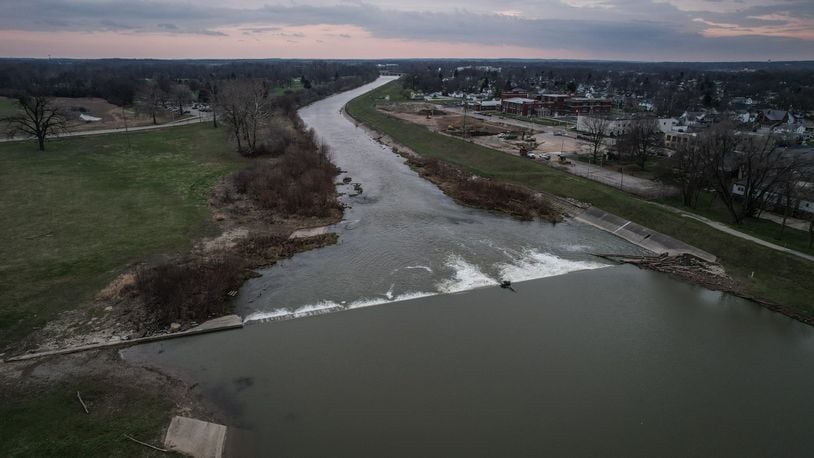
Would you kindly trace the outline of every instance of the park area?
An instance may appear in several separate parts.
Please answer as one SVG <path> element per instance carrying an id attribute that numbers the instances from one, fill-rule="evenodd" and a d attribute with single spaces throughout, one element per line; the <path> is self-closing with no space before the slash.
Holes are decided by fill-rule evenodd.
<path id="1" fill-rule="evenodd" d="M 50 141 L 46 152 L 38 152 L 33 141 L 0 144 L 0 210 L 6 223 L 0 227 L 0 336 L 0 355 L 14 343 L 18 347 L 31 332 L 41 328 L 62 312 L 81 308 L 91 302 L 95 294 L 129 266 L 162 254 L 171 254 L 189 249 L 195 239 L 215 232 L 207 204 L 213 185 L 226 174 L 238 168 L 247 161 L 234 152 L 222 131 L 213 129 L 208 124 L 162 129 L 148 132 L 60 139 Z"/>

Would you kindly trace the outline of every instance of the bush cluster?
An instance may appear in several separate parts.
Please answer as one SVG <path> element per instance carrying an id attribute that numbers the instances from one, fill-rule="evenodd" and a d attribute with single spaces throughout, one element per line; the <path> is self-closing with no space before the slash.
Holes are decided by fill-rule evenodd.
<path id="1" fill-rule="evenodd" d="M 549 202 L 528 189 L 514 185 L 496 182 L 487 179 L 467 175 L 457 168 L 438 159 L 410 158 L 409 163 L 420 171 L 421 175 L 441 185 L 444 190 L 454 198 L 469 206 L 504 212 L 524 220 L 531 220 L 537 217 L 542 217 L 553 221 L 560 220 L 559 212 L 551 206 Z"/>
<path id="2" fill-rule="evenodd" d="M 219 316 L 226 312 L 225 300 L 229 291 L 238 287 L 243 280 L 244 272 L 244 263 L 239 257 L 225 254 L 202 259 L 198 258 L 186 258 L 178 260 L 165 260 L 142 266 L 136 269 L 135 291 L 144 299 L 146 309 L 154 320 L 154 324 L 165 326 L 175 322 L 201 322 L 215 316 Z"/>
<path id="3" fill-rule="evenodd" d="M 288 216 L 319 217 L 328 216 L 340 206 L 336 198 L 334 181 L 340 170 L 330 161 L 330 148 L 324 144 L 318 144 L 312 131 L 300 132 L 299 137 L 281 141 L 287 144 L 285 151 L 277 160 L 254 163 L 239 171 L 234 177 L 234 189 L 240 194 L 246 194 L 261 208 Z"/>

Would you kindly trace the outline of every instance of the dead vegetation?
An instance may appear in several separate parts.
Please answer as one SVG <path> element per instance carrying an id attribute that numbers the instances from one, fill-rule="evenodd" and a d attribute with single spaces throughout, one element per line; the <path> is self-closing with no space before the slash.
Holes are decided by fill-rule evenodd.
<path id="1" fill-rule="evenodd" d="M 439 186 L 444 192 L 463 204 L 468 206 L 505 213 L 522 220 L 531 220 L 539 218 L 555 223 L 562 220 L 562 214 L 544 198 L 537 193 L 519 186 L 492 181 L 484 178 L 466 174 L 459 169 L 445 162 L 434 159 L 419 158 L 410 156 L 407 163 L 422 176 Z"/>
<path id="2" fill-rule="evenodd" d="M 239 286 L 244 276 L 244 262 L 239 257 L 227 252 L 205 258 L 190 256 L 141 266 L 136 269 L 135 294 L 141 298 L 148 314 L 158 327 L 176 322 L 202 322 L 209 318 L 223 315 L 228 311 L 224 302 L 229 291 Z"/>
<path id="3" fill-rule="evenodd" d="M 737 282 L 727 275 L 722 266 L 718 263 L 710 262 L 689 254 L 673 255 L 664 254 L 656 256 L 627 256 L 603 255 L 606 259 L 636 265 L 642 268 L 669 274 L 683 281 L 700 285 L 706 288 L 736 294 L 742 294 L 743 289 Z"/>
<path id="4" fill-rule="evenodd" d="M 307 226 L 306 221 L 334 222 L 341 217 L 341 207 L 338 201 L 334 181 L 340 170 L 331 162 L 329 146 L 317 142 L 313 132 L 303 130 L 298 118 L 291 117 L 289 126 L 278 124 L 276 131 L 281 138 L 274 140 L 285 149 L 278 157 L 257 159 L 246 167 L 226 178 L 211 200 L 222 226 L 242 226 L 246 231 L 225 230 L 224 235 L 229 234 L 228 243 L 205 243 L 189 253 L 138 267 L 132 287 L 131 299 L 143 304 L 147 313 L 145 321 L 153 331 L 176 323 L 181 328 L 229 313 L 231 309 L 227 299 L 236 293 L 242 283 L 255 274 L 252 270 L 274 264 L 277 260 L 290 257 L 299 252 L 317 248 L 337 242 L 335 233 L 292 239 L 288 237 L 295 228 Z M 284 221 L 294 224 L 275 224 Z"/>
<path id="5" fill-rule="evenodd" d="M 17 350 L 39 351 L 125 340 L 188 329 L 209 319 L 231 313 L 232 307 L 229 301 L 245 280 L 257 275 L 254 269 L 269 266 L 296 253 L 336 243 L 336 234 L 320 234 L 312 237 L 288 238 L 298 229 L 328 226 L 341 220 L 342 210 L 337 198 L 335 183 L 338 170 L 331 162 L 329 149 L 317 142 L 312 133 L 305 131 L 294 111 L 293 117 L 281 116 L 274 119 L 275 126 L 267 131 L 276 133 L 276 139 L 262 141 L 274 151 L 252 159 L 244 169 L 226 176 L 213 190 L 209 202 L 214 222 L 221 234 L 200 240 L 188 252 L 172 254 L 132 266 L 97 294 L 93 303 L 63 314 L 18 344 Z"/>
<path id="6" fill-rule="evenodd" d="M 335 193 L 334 179 L 339 171 L 330 159 L 330 149 L 326 144 L 317 145 L 312 132 L 305 132 L 302 137 L 291 141 L 286 147 L 283 155 L 276 162 L 264 161 L 256 162 L 236 173 L 233 179 L 234 189 L 239 194 L 245 194 L 261 208 L 274 212 L 287 215 L 323 217 L 328 216 L 340 208 Z"/>

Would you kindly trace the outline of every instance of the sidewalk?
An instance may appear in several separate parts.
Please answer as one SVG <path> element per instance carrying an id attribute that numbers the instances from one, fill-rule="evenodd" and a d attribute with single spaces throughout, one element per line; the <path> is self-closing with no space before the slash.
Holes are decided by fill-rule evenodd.
<path id="1" fill-rule="evenodd" d="M 724 224 L 693 213 L 687 212 L 677 208 L 662 204 L 651 202 L 651 204 L 660 206 L 683 216 L 689 218 L 702 222 L 707 225 L 720 231 L 742 239 L 750 241 L 771 249 L 792 255 L 806 260 L 814 262 L 814 256 L 786 248 L 739 231 Z"/>
<path id="2" fill-rule="evenodd" d="M 163 124 L 124 128 L 118 128 L 70 132 L 56 136 L 50 136 L 47 138 L 61 138 L 76 137 L 100 135 L 151 130 L 174 127 L 207 122 L 212 120 L 211 115 L 207 117 L 199 117 L 184 119 Z M 11 138 L 0 138 L 0 143 L 10 142 L 33 141 L 34 137 L 15 137 Z"/>

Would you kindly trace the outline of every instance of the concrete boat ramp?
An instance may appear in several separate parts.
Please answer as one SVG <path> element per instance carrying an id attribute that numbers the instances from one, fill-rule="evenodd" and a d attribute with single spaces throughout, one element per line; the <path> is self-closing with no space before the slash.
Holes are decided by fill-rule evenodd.
<path id="1" fill-rule="evenodd" d="M 167 449 L 184 455 L 199 458 L 220 458 L 224 455 L 227 433 L 227 426 L 186 417 L 175 416 L 172 420 L 165 435 L 164 444 Z"/>
<path id="2" fill-rule="evenodd" d="M 615 235 L 636 245 L 658 254 L 678 255 L 683 254 L 690 254 L 706 261 L 716 262 L 717 257 L 709 253 L 661 233 L 606 212 L 595 207 L 588 207 L 573 217 L 577 220 L 589 224 Z"/>

